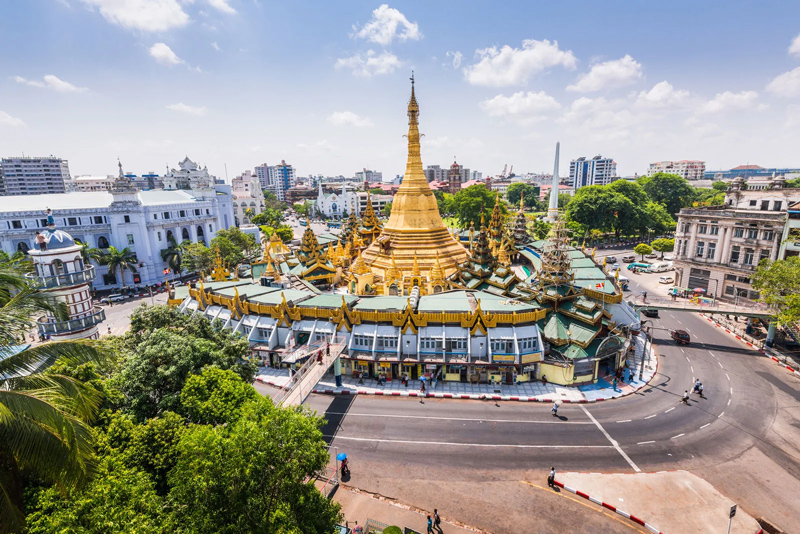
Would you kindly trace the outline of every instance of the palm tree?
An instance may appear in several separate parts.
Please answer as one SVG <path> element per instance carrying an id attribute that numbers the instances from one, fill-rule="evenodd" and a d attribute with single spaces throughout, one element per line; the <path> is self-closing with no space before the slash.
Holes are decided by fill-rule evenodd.
<path id="1" fill-rule="evenodd" d="M 124 270 L 128 269 L 135 273 L 137 272 L 137 259 L 134 252 L 131 251 L 129 247 L 119 250 L 111 245 L 103 256 L 102 261 L 108 268 L 108 272 L 116 275 L 117 270 L 120 270 L 122 286 L 123 290 L 125 288 L 124 277 Z"/>
<path id="2" fill-rule="evenodd" d="M 182 266 L 183 256 L 188 246 L 191 245 L 191 241 L 186 240 L 179 244 L 171 236 L 168 240 L 168 248 L 161 250 L 161 257 L 163 261 L 166 261 L 170 269 L 179 276 L 182 271 Z"/>
<path id="3" fill-rule="evenodd" d="M 85 265 L 87 265 L 92 261 L 98 264 L 98 265 L 102 263 L 104 254 L 100 249 L 90 247 L 89 244 L 84 242 L 80 244 L 81 248 L 80 253 L 82 258 Z"/>
<path id="4" fill-rule="evenodd" d="M 32 326 L 32 318 L 46 312 L 61 316 L 64 312 L 63 306 L 56 303 L 45 294 L 29 284 L 24 275 L 27 265 L 17 262 L 0 263 L 0 533 L 19 532 L 24 528 L 22 471 L 30 472 L 63 488 L 80 487 L 94 471 L 93 436 L 87 423 L 96 415 L 101 395 L 94 389 L 71 377 L 56 373 L 44 374 L 45 370 L 58 360 L 70 366 L 103 361 L 102 353 L 93 342 L 79 341 L 53 342 L 26 348 L 17 343 Z"/>

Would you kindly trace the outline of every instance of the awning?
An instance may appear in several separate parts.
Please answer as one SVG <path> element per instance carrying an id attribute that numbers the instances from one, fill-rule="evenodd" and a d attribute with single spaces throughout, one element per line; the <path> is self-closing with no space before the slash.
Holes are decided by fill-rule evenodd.
<path id="1" fill-rule="evenodd" d="M 448 339 L 465 339 L 469 337 L 469 329 L 455 326 L 445 326 L 445 334 Z"/>
<path id="2" fill-rule="evenodd" d="M 326 333 L 333 334 L 335 333 L 336 325 L 333 323 L 327 321 L 323 322 L 318 320 L 316 327 L 315 332 L 320 333 Z"/>
<path id="3" fill-rule="evenodd" d="M 515 336 L 512 328 L 504 328 L 495 328 L 491 329 L 489 333 L 492 340 L 496 339 L 513 340 Z"/>

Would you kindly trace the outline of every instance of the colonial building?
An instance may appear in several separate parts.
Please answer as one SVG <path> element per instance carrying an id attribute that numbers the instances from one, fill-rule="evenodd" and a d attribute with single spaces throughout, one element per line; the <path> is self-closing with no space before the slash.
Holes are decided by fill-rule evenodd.
<path id="1" fill-rule="evenodd" d="M 742 178 L 735 179 L 728 188 L 723 205 L 698 208 L 684 208 L 679 213 L 676 234 L 675 252 L 676 286 L 693 289 L 698 287 L 706 290 L 708 295 L 731 300 L 744 299 L 755 300 L 758 296 L 751 286 L 751 278 L 759 262 L 764 259 L 778 259 L 787 216 L 787 207 L 800 200 L 800 189 L 785 187 L 785 180 L 781 175 L 769 181 L 766 186 L 751 190 Z"/>
<path id="2" fill-rule="evenodd" d="M 187 157 L 179 163 L 178 169 L 167 169 L 167 173 L 162 177 L 163 187 L 166 190 L 176 190 L 180 189 L 184 190 L 201 189 L 208 187 L 214 183 L 214 179 L 208 172 L 207 167 L 200 168 L 199 165 L 194 162 Z"/>
<path id="3" fill-rule="evenodd" d="M 265 210 L 265 199 L 257 176 L 251 172 L 247 171 L 232 180 L 233 207 L 236 226 L 251 224 L 251 219 Z"/>
<path id="4" fill-rule="evenodd" d="M 319 183 L 317 197 L 314 203 L 315 212 L 327 218 L 338 219 L 345 218 L 352 214 L 359 218 L 366 210 L 368 203 L 371 204 L 372 210 L 377 213 L 382 213 L 385 206 L 393 200 L 392 195 L 368 195 L 368 192 L 358 191 L 348 188 L 346 184 L 342 184 L 341 192 L 324 193 L 322 183 Z"/>

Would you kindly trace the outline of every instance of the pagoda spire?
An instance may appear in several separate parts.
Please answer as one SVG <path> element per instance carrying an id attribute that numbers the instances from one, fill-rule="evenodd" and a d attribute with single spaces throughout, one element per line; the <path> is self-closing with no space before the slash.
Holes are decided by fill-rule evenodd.
<path id="1" fill-rule="evenodd" d="M 558 218 L 558 197 L 559 175 L 559 166 L 560 142 L 557 142 L 556 147 L 554 168 L 552 182 L 552 186 L 548 210 L 547 221 L 552 222 Z"/>

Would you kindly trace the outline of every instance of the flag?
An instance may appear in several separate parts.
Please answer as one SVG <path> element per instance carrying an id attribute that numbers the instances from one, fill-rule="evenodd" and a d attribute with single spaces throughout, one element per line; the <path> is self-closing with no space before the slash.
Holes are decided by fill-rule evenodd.
<path id="1" fill-rule="evenodd" d="M 169 268 L 165 268 L 163 272 L 164 275 L 168 275 L 170 273 L 170 269 Z"/>
<path id="2" fill-rule="evenodd" d="M 603 289 L 604 287 L 604 283 L 602 282 L 595 285 L 596 290 L 597 289 Z"/>

